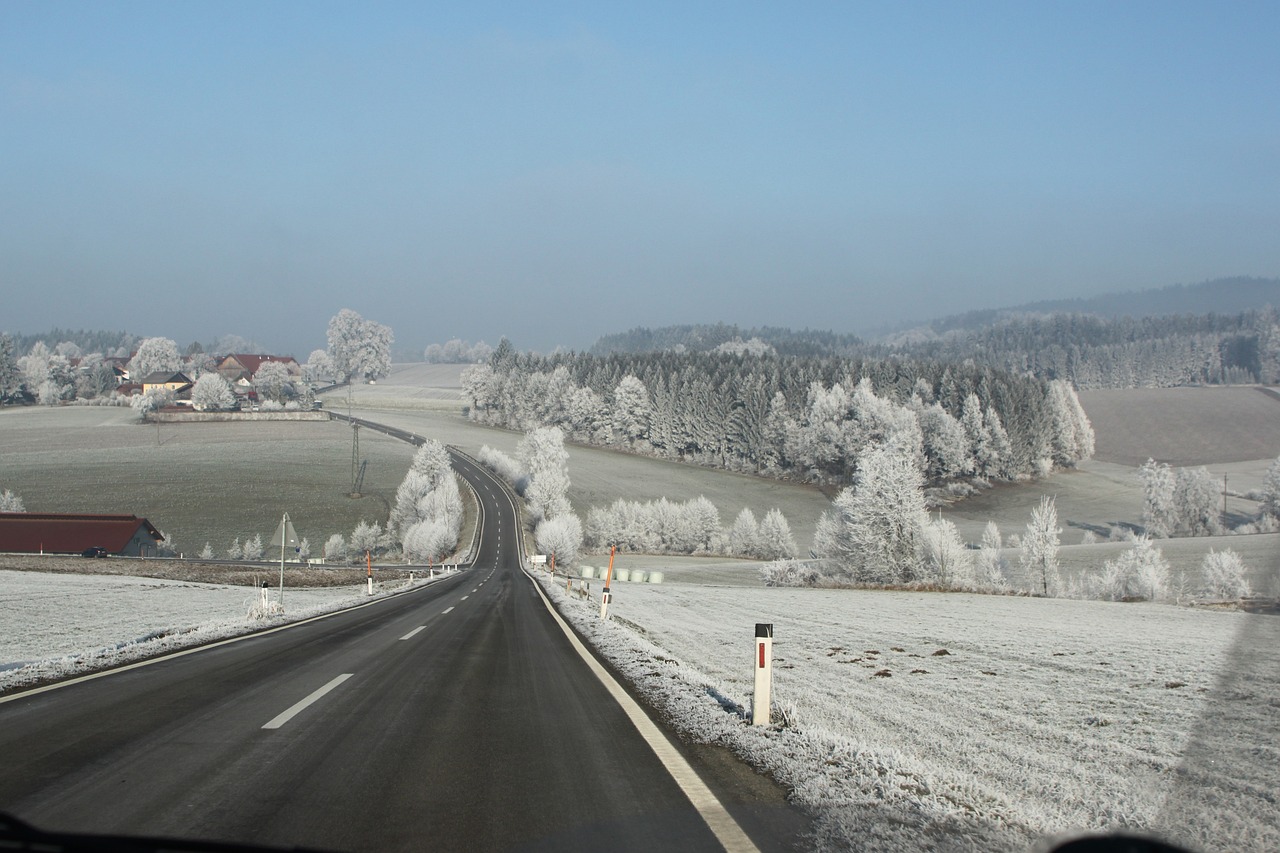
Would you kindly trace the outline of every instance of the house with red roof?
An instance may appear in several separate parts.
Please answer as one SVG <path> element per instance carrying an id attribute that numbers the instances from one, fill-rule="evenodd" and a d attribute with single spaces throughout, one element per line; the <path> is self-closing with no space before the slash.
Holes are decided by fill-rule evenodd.
<path id="1" fill-rule="evenodd" d="M 157 544 L 165 538 L 147 519 L 131 515 L 64 514 L 41 513 L 0 513 L 0 552 L 17 553 L 80 554 L 91 548 L 100 548 L 111 554 L 125 556 L 151 556 L 157 553 Z"/>
<path id="2" fill-rule="evenodd" d="M 302 376 L 302 368 L 292 356 L 280 356 L 264 354 L 228 354 L 217 363 L 217 371 L 230 383 L 234 384 L 241 380 L 251 381 L 254 375 L 263 364 L 269 362 L 278 362 L 287 369 L 291 377 L 298 378 Z"/>

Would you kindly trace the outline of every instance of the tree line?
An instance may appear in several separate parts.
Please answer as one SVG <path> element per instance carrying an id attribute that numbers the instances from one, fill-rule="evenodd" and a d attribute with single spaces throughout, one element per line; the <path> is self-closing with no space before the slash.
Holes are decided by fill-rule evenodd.
<path id="1" fill-rule="evenodd" d="M 570 353 L 541 356 L 515 352 L 504 339 L 488 363 L 465 369 L 462 378 L 464 400 L 470 418 L 482 423 L 523 430 L 545 425 L 560 427 L 571 440 L 732 470 L 816 482 L 847 482 L 857 470 L 859 457 L 867 448 L 891 442 L 905 448 L 931 485 L 973 477 L 1004 480 L 1047 474 L 1054 466 L 1071 466 L 1093 454 L 1093 432 L 1071 385 L 972 364 L 717 353 L 648 353 L 599 356 Z"/>

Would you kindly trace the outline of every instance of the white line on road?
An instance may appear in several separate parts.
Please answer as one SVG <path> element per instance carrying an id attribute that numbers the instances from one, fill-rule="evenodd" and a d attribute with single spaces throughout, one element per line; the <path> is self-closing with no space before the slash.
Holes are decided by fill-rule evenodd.
<path id="1" fill-rule="evenodd" d="M 469 597 L 469 595 L 463 595 L 460 600 L 463 601 L 467 600 Z"/>
<path id="2" fill-rule="evenodd" d="M 473 594 L 478 592 L 478 588 L 474 589 L 473 590 L 472 592 Z"/>
<path id="3" fill-rule="evenodd" d="M 578 654 L 622 708 L 630 720 L 728 853 L 758 853 L 758 848 L 691 766 L 641 708 L 586 648 L 552 605 L 536 580 L 526 571 L 527 576 L 550 613 Z"/>
<path id="4" fill-rule="evenodd" d="M 404 640 L 408 640 L 410 639 L 420 632 L 424 630 L 426 626 L 419 626 L 408 633 L 404 636 L 399 639 Z"/>
<path id="5" fill-rule="evenodd" d="M 455 607 L 451 606 L 450 607 L 443 611 L 442 614 L 447 614 L 453 610 L 454 608 Z"/>
<path id="6" fill-rule="evenodd" d="M 353 674 L 342 674 L 309 695 L 264 725 L 262 729 L 278 729 L 298 714 L 353 676 Z"/>

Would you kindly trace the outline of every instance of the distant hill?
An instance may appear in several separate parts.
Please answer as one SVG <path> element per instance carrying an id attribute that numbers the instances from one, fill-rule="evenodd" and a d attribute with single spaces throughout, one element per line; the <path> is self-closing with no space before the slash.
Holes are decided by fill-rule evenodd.
<path id="1" fill-rule="evenodd" d="M 601 337 L 588 351 L 590 355 L 635 354 L 658 352 L 706 352 L 738 342 L 757 340 L 769 346 L 778 354 L 800 356 L 853 355 L 863 347 L 863 341 L 856 336 L 817 330 L 796 331 L 778 327 L 759 327 L 743 329 L 734 324 L 709 324 L 677 325 L 651 329 L 643 327 Z"/>
<path id="2" fill-rule="evenodd" d="M 928 329 L 937 334 L 960 330 L 976 330 L 994 325 L 1012 317 L 1029 315 L 1084 314 L 1107 318 L 1164 317 L 1178 315 L 1234 315 L 1268 306 L 1280 307 L 1280 279 L 1235 277 L 1218 279 L 1193 285 L 1177 285 L 1145 290 L 1106 294 L 1085 298 L 1037 301 L 1006 308 L 967 312 L 936 319 L 916 326 L 916 330 Z"/>
<path id="3" fill-rule="evenodd" d="M 897 332 L 873 342 L 833 332 L 766 327 L 746 329 L 724 324 L 641 328 L 601 338 L 590 350 L 591 355 L 635 355 L 659 352 L 770 352 L 783 356 L 924 360 L 948 363 L 971 363 L 1046 379 L 1065 379 L 1082 388 L 1280 382 L 1280 279 L 1234 278 L 1081 299 L 1042 301 L 1009 308 L 953 315 Z"/>

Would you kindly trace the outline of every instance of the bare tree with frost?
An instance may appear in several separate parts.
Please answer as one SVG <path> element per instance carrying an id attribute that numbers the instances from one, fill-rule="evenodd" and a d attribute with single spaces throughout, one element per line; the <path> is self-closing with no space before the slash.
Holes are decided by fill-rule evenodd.
<path id="1" fill-rule="evenodd" d="M 996 591 L 1008 590 L 1009 585 L 1009 562 L 1002 556 L 1002 540 L 998 527 L 994 521 L 988 521 L 984 531 L 977 561 L 977 581 L 981 586 Z"/>
<path id="2" fill-rule="evenodd" d="M 975 582 L 974 567 L 972 554 L 963 542 L 955 525 L 950 520 L 939 517 L 928 521 L 924 528 L 925 566 L 931 580 L 946 589 L 972 589 Z"/>
<path id="3" fill-rule="evenodd" d="M 1040 504 L 1032 510 L 1031 518 L 1020 541 L 1020 564 L 1023 570 L 1040 588 L 1041 593 L 1046 596 L 1056 596 L 1060 592 L 1061 584 L 1058 561 L 1059 538 L 1062 531 L 1058 524 L 1055 499 L 1048 496 L 1042 496 Z"/>
<path id="4" fill-rule="evenodd" d="M 1170 567 L 1159 548 L 1154 546 L 1149 536 L 1134 537 L 1132 547 L 1116 558 L 1105 562 L 1100 575 L 1093 582 L 1094 597 L 1117 601 L 1156 601 L 1167 597 L 1170 589 Z"/>
<path id="5" fill-rule="evenodd" d="M 345 537 L 339 533 L 334 533 L 326 541 L 323 549 L 322 556 L 326 561 L 336 560 L 343 561 L 347 560 L 348 549 Z"/>
<path id="6" fill-rule="evenodd" d="M 1222 532 L 1219 508 L 1219 497 L 1218 485 L 1206 467 L 1178 469 L 1175 476 L 1173 503 L 1176 520 L 1176 533 L 1186 536 L 1205 536 L 1216 535 Z"/>
<path id="7" fill-rule="evenodd" d="M 7 488 L 0 493 L 0 512 L 17 513 L 22 513 L 26 512 L 23 500 L 19 496 Z"/>
<path id="8" fill-rule="evenodd" d="M 1176 485 L 1176 477 L 1169 465 L 1157 462 L 1150 458 L 1138 469 L 1143 485 L 1143 522 L 1145 533 L 1154 538 L 1167 538 L 1177 529 L 1177 515 L 1174 500 Z"/>

